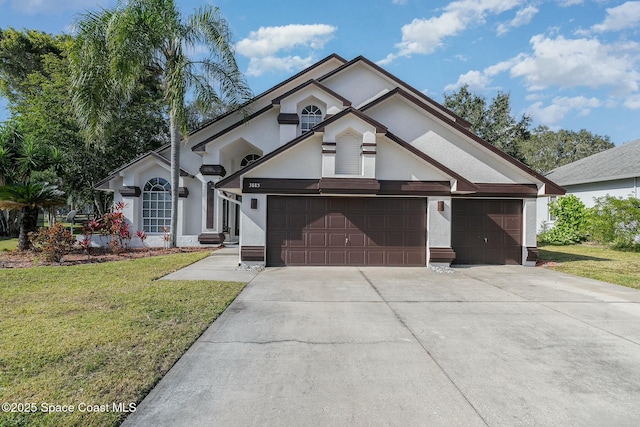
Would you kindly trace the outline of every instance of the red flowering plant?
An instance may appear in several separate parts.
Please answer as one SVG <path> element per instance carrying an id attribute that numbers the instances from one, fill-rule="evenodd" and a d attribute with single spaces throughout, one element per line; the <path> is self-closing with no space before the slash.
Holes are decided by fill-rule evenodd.
<path id="1" fill-rule="evenodd" d="M 110 236 L 109 246 L 114 253 L 121 253 L 128 249 L 132 235 L 130 229 L 130 225 L 122 211 L 126 205 L 122 202 L 119 202 L 114 205 L 112 212 L 105 213 L 99 220 L 100 226 L 100 231 L 102 235 Z"/>
<path id="2" fill-rule="evenodd" d="M 90 220 L 82 229 L 83 239 L 78 242 L 80 246 L 87 254 L 90 258 L 90 253 L 92 238 L 94 234 L 101 232 L 102 227 L 101 223 L 95 220 Z"/>
<path id="3" fill-rule="evenodd" d="M 136 232 L 136 236 L 141 240 L 143 247 L 147 248 L 148 249 L 145 243 L 147 236 L 146 232 L 142 230 L 139 230 Z"/>

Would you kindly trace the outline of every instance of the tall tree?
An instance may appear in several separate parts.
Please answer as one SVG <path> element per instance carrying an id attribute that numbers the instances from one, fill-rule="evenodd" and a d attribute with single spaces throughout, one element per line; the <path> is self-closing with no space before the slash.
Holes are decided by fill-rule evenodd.
<path id="1" fill-rule="evenodd" d="M 548 172 L 553 169 L 610 148 L 615 147 L 608 136 L 595 135 L 584 129 L 577 132 L 568 130 L 553 131 L 544 125 L 533 129 L 531 138 L 523 143 L 521 147 L 526 163 L 535 170 L 542 173 Z"/>
<path id="2" fill-rule="evenodd" d="M 110 105 L 111 115 L 115 118 L 102 134 L 99 143 L 88 145 L 75 116 L 71 101 L 69 52 L 74 40 L 70 35 L 52 35 L 30 30 L 19 31 L 9 28 L 0 33 L 0 93 L 9 100 L 10 122 L 24 137 L 57 148 L 61 161 L 56 172 L 62 187 L 73 204 L 80 207 L 92 204 L 100 214 L 109 206 L 110 198 L 106 193 L 94 190 L 94 185 L 110 171 L 143 153 L 163 145 L 169 141 L 163 97 L 158 80 L 150 77 L 138 83 L 129 99 L 113 99 Z M 3 156 L 0 151 L 0 175 Z"/>
<path id="3" fill-rule="evenodd" d="M 72 59 L 72 86 L 74 93 L 74 104 L 83 125 L 94 134 L 99 134 L 111 119 L 109 105 L 114 96 L 129 98 L 133 89 L 141 80 L 150 76 L 157 78 L 161 85 L 168 111 L 171 146 L 171 174 L 172 204 L 170 234 L 172 246 L 177 244 L 177 217 L 181 135 L 187 132 L 187 116 L 186 97 L 189 90 L 194 94 L 196 104 L 202 109 L 212 106 L 227 105 L 235 109 L 250 99 L 251 93 L 236 63 L 228 26 L 217 8 L 203 6 L 184 19 L 173 0 L 119 0 L 117 8 L 84 14 L 77 24 L 78 34 Z M 203 50 L 209 53 L 201 58 L 195 53 Z"/>
<path id="4" fill-rule="evenodd" d="M 529 127 L 531 123 L 531 118 L 525 114 L 518 119 L 511 114 L 510 97 L 509 93 L 500 92 L 488 103 L 485 97 L 472 93 L 467 84 L 455 92 L 444 95 L 444 106 L 453 111 L 471 124 L 471 130 L 488 142 L 519 160 L 523 161 L 524 157 L 520 149 L 521 141 L 530 138 Z"/>

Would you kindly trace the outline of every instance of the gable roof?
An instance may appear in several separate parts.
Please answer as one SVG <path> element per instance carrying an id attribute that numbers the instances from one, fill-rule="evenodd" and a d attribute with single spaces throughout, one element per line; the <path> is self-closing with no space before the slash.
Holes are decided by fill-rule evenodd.
<path id="1" fill-rule="evenodd" d="M 232 114 L 240 110 L 250 104 L 270 94 L 307 73 L 334 59 L 344 64 L 348 61 L 335 53 L 333 53 L 328 56 L 306 68 L 294 75 L 274 86 L 270 88 L 248 101 L 238 108 L 233 110 L 228 111 L 203 124 L 197 128 L 189 132 L 189 136 L 194 134 Z"/>
<path id="2" fill-rule="evenodd" d="M 167 159 L 160 155 L 155 151 L 150 151 L 136 158 L 130 162 L 110 172 L 108 176 L 102 180 L 95 184 L 94 189 L 101 189 L 102 186 L 107 183 L 112 179 L 116 177 L 119 173 L 126 169 L 131 167 L 148 158 L 158 160 L 170 167 L 172 163 Z M 180 176 L 186 176 L 194 179 L 194 175 L 181 168 L 180 167 Z"/>
<path id="3" fill-rule="evenodd" d="M 345 70 L 358 63 L 363 63 L 397 84 L 405 88 L 416 96 L 426 102 L 450 117 L 444 117 L 448 120 L 453 121 L 466 128 L 470 128 L 471 124 L 463 118 L 426 95 L 422 92 L 401 80 L 378 65 L 361 55 L 339 67 L 323 76 L 317 80 L 321 82 Z"/>
<path id="4" fill-rule="evenodd" d="M 239 170 L 215 184 L 217 188 L 224 188 L 238 180 L 244 174 L 293 147 L 317 133 L 323 133 L 325 127 L 345 116 L 349 115 L 353 115 L 375 127 L 377 133 L 381 133 L 401 147 L 430 164 L 445 174 L 454 178 L 457 182 L 457 191 L 473 192 L 478 190 L 477 186 L 468 180 L 435 160 L 423 152 L 417 149 L 390 132 L 388 132 L 386 127 L 353 107 L 349 107 L 344 110 L 328 118 L 300 136 L 292 140 L 288 143 L 267 154 L 244 168 Z"/>
<path id="5" fill-rule="evenodd" d="M 281 95 L 274 99 L 273 98 L 272 104 L 276 105 L 280 104 L 282 100 L 299 91 L 311 85 L 315 86 L 329 95 L 339 100 L 343 103 L 343 106 L 350 106 L 351 102 L 339 94 L 318 82 L 318 81 L 312 79 L 285 93 L 286 94 Z"/>
<path id="6" fill-rule="evenodd" d="M 527 174 L 534 177 L 545 184 L 545 194 L 557 195 L 561 195 L 565 194 L 565 190 L 556 184 L 551 179 L 540 174 L 518 160 L 489 143 L 474 133 L 466 126 L 456 121 L 449 120 L 439 111 L 401 88 L 395 88 L 364 106 L 360 110 L 365 111 L 375 106 L 380 104 L 394 96 L 401 96 L 427 112 L 438 118 L 441 123 L 460 132 L 482 147 L 490 151 L 523 171 Z"/>
<path id="7" fill-rule="evenodd" d="M 557 168 L 548 173 L 546 177 L 562 185 L 571 185 L 621 179 L 636 177 L 640 177 L 640 139 L 606 150 Z"/>

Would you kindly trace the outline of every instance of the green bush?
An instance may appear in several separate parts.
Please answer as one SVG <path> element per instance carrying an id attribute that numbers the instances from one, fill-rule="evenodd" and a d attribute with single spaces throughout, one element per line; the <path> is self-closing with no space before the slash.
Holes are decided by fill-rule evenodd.
<path id="1" fill-rule="evenodd" d="M 587 233 L 586 229 L 587 223 L 587 211 L 585 206 L 579 198 L 572 194 L 561 197 L 556 201 L 549 204 L 549 210 L 550 214 L 556 217 L 553 228 L 544 230 L 538 236 L 538 241 L 542 243 L 565 245 L 569 245 L 579 243 L 586 240 Z"/>
<path id="2" fill-rule="evenodd" d="M 588 228 L 590 239 L 598 243 L 611 245 L 617 249 L 627 249 L 640 250 L 640 199 L 634 198 L 621 199 L 610 196 L 607 196 L 596 199 L 596 205 L 590 209 Z"/>
<path id="3" fill-rule="evenodd" d="M 61 224 L 57 223 L 51 228 L 42 227 L 36 232 L 29 233 L 29 237 L 32 245 L 35 250 L 43 253 L 45 260 L 51 262 L 61 262 L 64 256 L 72 250 L 76 240 L 69 230 Z"/>

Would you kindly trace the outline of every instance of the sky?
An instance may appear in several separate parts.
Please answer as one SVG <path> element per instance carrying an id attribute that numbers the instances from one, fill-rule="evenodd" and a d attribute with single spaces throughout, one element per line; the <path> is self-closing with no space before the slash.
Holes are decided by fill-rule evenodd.
<path id="1" fill-rule="evenodd" d="M 552 129 L 585 130 L 610 138 L 617 145 L 640 138 L 640 1 L 588 0 L 466 0 L 446 1 L 406 0 L 325 0 L 321 2 L 305 2 L 289 0 L 175 0 L 185 16 L 201 5 L 209 3 L 219 7 L 232 30 L 238 62 L 255 94 L 259 94 L 306 67 L 334 52 L 348 60 L 363 55 L 438 102 L 442 102 L 444 93 L 450 93 L 467 83 L 473 92 L 490 99 L 500 91 L 510 93 L 513 115 L 531 115 L 534 126 L 545 125 Z M 0 28 L 35 29 L 53 34 L 72 33 L 74 23 L 85 11 L 116 6 L 116 0 L 0 0 Z M 6 104 L 0 99 L 0 121 L 7 117 Z"/>

